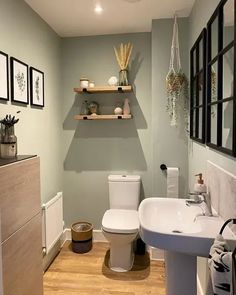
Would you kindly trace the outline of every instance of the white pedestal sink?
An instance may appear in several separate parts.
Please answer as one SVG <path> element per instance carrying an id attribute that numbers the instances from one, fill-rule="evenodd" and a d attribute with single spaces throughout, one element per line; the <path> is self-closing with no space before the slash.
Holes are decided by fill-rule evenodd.
<path id="1" fill-rule="evenodd" d="M 203 209 L 196 205 L 186 206 L 186 199 L 156 198 L 147 198 L 141 202 L 139 208 L 140 230 L 140 234 L 145 243 L 151 246 L 165 250 L 166 278 L 166 283 L 167 295 L 197 295 L 196 280 L 196 260 L 197 256 L 208 257 L 210 248 L 216 236 L 219 232 L 224 222 L 223 218 L 216 216 L 210 217 L 198 215 L 203 214 Z M 233 247 L 236 243 L 236 237 L 227 225 L 224 231 L 224 236 Z"/>
<path id="2" fill-rule="evenodd" d="M 196 277 L 197 265 L 197 260 L 196 256 L 193 256 L 171 251 L 165 251 L 165 259 L 166 281 L 166 294 L 170 295 L 197 295 Z"/>

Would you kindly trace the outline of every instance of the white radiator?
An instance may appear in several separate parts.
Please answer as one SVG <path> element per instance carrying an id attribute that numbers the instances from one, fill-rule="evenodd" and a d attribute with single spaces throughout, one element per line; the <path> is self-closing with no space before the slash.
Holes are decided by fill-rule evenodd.
<path id="1" fill-rule="evenodd" d="M 43 237 L 43 243 L 44 253 L 47 254 L 52 248 L 60 238 L 63 232 L 63 201 L 62 192 L 59 192 L 55 197 L 45 204 L 42 205 L 42 223 L 43 229 L 42 227 Z"/>

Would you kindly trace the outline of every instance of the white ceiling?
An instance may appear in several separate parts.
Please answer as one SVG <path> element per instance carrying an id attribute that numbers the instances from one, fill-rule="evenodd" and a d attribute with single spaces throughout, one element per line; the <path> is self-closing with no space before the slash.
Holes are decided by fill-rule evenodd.
<path id="1" fill-rule="evenodd" d="M 144 32 L 151 32 L 151 19 L 168 18 L 173 17 L 175 11 L 180 16 L 188 16 L 195 0 L 24 0 L 34 10 L 62 37 L 83 36 L 121 33 Z M 104 9 L 103 13 L 99 15 L 94 13 L 94 8 L 96 4 L 100 4 Z"/>

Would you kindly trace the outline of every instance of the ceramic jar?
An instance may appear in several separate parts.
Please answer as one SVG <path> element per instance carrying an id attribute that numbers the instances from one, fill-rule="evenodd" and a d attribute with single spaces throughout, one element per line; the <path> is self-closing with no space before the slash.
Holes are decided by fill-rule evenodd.
<path id="1" fill-rule="evenodd" d="M 89 84 L 89 88 L 94 88 L 95 86 L 95 82 L 94 81 L 90 81 Z"/>
<path id="2" fill-rule="evenodd" d="M 81 78 L 80 81 L 80 87 L 83 88 L 88 88 L 89 86 L 89 79 L 85 78 Z"/>

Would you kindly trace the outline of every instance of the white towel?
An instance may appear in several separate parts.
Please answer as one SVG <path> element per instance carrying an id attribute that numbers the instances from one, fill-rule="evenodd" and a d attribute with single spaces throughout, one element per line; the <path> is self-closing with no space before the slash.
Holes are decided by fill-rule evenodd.
<path id="1" fill-rule="evenodd" d="M 232 257 L 232 253 L 222 235 L 218 235 L 215 240 L 210 250 L 210 256 L 209 254 L 208 264 L 211 274 L 212 285 L 213 291 L 215 295 L 235 295 L 234 291 L 235 281 L 235 271 Z"/>

